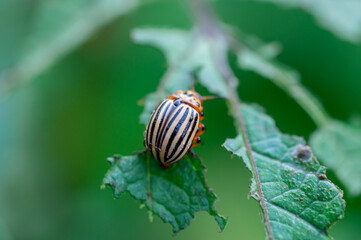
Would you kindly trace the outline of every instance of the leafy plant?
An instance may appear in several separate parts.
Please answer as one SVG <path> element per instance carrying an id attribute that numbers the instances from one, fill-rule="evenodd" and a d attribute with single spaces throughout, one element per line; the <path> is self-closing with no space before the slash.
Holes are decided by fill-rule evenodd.
<path id="1" fill-rule="evenodd" d="M 166 55 L 169 67 L 163 78 L 157 91 L 146 98 L 145 103 L 145 109 L 141 117 L 141 122 L 145 123 L 149 120 L 150 113 L 163 98 L 180 89 L 189 89 L 193 71 L 201 83 L 211 92 L 227 98 L 229 105 L 230 111 L 234 118 L 237 131 L 239 136 L 232 140 L 227 140 L 224 145 L 227 150 L 242 158 L 253 175 L 252 179 L 251 196 L 260 202 L 267 235 L 270 239 L 287 238 L 299 239 L 328 238 L 327 231 L 331 224 L 343 217 L 345 204 L 342 198 L 343 193 L 339 188 L 327 180 L 325 168 L 319 164 L 309 147 L 305 146 L 304 141 L 300 138 L 281 134 L 275 127 L 273 120 L 255 107 L 242 104 L 236 91 L 238 80 L 234 75 L 228 63 L 227 57 L 229 50 L 237 53 L 239 57 L 239 62 L 242 67 L 258 71 L 265 76 L 270 78 L 294 96 L 311 113 L 315 120 L 321 124 L 328 118 L 315 98 L 304 88 L 298 82 L 294 73 L 274 62 L 271 55 L 258 47 L 255 51 L 250 49 L 254 41 L 239 42 L 230 29 L 220 25 L 206 5 L 200 5 L 196 4 L 192 5 L 198 17 L 196 27 L 190 32 L 172 29 L 138 29 L 133 32 L 133 38 L 137 43 L 148 44 L 161 49 Z M 153 207 L 153 194 L 173 195 L 172 199 L 177 199 L 177 194 L 168 188 L 162 191 L 161 185 L 155 188 L 152 182 L 152 174 L 147 177 L 145 168 L 152 169 L 143 162 L 142 167 L 142 177 L 137 178 L 143 181 L 142 190 L 143 194 L 137 196 L 131 192 L 132 196 L 144 202 L 150 211 L 160 215 L 163 220 L 169 222 L 164 213 Z M 112 167 L 108 173 L 104 183 L 112 187 L 117 197 L 120 192 L 128 190 L 126 186 L 114 184 L 114 182 L 122 182 L 128 172 L 119 171 L 119 167 Z M 174 204 L 165 209 L 169 212 L 177 211 Z M 180 164 L 174 166 L 184 173 L 188 172 Z M 148 196 L 146 194 L 146 183 L 151 185 Z M 175 232 L 179 230 L 178 226 L 171 222 Z M 126 159 L 138 159 L 135 155 Z M 221 226 L 222 229 L 225 223 L 223 219 Z M 183 163 L 190 160 L 184 158 Z"/>
<path id="2" fill-rule="evenodd" d="M 312 136 L 310 143 L 318 156 L 326 163 L 328 167 L 335 171 L 341 181 L 348 189 L 348 194 L 355 196 L 361 194 L 361 187 L 358 183 L 361 177 L 361 170 L 360 165 L 356 159 L 360 159 L 361 155 L 358 149 L 361 149 L 360 134 L 361 130 L 359 126 L 353 126 L 348 123 L 344 123 L 330 117 L 316 97 L 303 86 L 301 84 L 299 74 L 291 68 L 277 61 L 272 53 L 278 52 L 276 45 L 264 45 L 258 40 L 253 39 L 249 46 L 243 45 L 237 49 L 238 65 L 243 69 L 253 71 L 270 80 L 290 95 L 308 114 L 313 120 L 317 124 L 318 128 Z"/>
<path id="3" fill-rule="evenodd" d="M 221 22 L 216 16 L 207 0 L 187 1 L 195 17 L 195 26 L 189 31 L 175 29 L 143 28 L 135 29 L 132 33 L 132 38 L 136 43 L 151 45 L 161 50 L 166 57 L 168 66 L 156 92 L 147 96 L 144 102 L 145 107 L 139 121 L 146 124 L 151 113 L 161 100 L 180 89 L 189 89 L 193 76 L 210 92 L 225 98 L 234 121 L 237 137 L 225 141 L 224 146 L 228 151 L 242 159 L 252 174 L 251 196 L 259 202 L 268 239 L 330 239 L 327 232 L 330 226 L 343 217 L 345 208 L 342 191 L 326 177 L 326 168 L 319 163 L 315 155 L 327 166 L 335 172 L 341 182 L 346 188 L 346 193 L 352 196 L 361 195 L 361 165 L 358 161 L 361 157 L 361 127 L 334 119 L 330 116 L 316 97 L 302 85 L 299 73 L 276 59 L 279 49 L 277 44 L 264 44 L 261 40 L 235 30 Z M 227 220 L 215 210 L 216 195 L 207 185 L 204 173 L 205 169 L 200 159 L 190 154 L 167 170 L 161 169 L 150 154 L 142 153 L 129 156 L 115 156 L 108 159 L 111 166 L 102 183 L 111 187 L 116 198 L 123 192 L 128 192 L 148 209 L 150 218 L 155 214 L 172 225 L 175 233 L 187 227 L 197 211 L 206 211 L 215 218 L 221 229 L 225 227 Z M 10 93 L 12 89 L 35 78 L 53 64 L 85 41 L 96 31 L 117 17 L 137 7 L 142 2 L 137 0 L 108 1 L 87 1 L 79 0 L 44 3 L 43 8 L 39 9 L 39 22 L 28 42 L 28 47 L 18 64 L 3 74 L 0 80 L 0 91 L 4 94 Z M 283 134 L 276 127 L 273 119 L 265 114 L 262 108 L 242 102 L 237 93 L 238 81 L 229 64 L 228 57 L 229 53 L 236 54 L 239 68 L 244 70 L 253 71 L 266 78 L 289 94 L 307 113 L 318 126 L 310 140 L 311 150 L 302 138 Z M 311 13 L 321 25 L 343 39 L 354 42 L 360 42 L 361 5 L 355 1 L 349 0 L 341 4 L 336 1 L 322 2 L 303 0 L 294 1 L 262 0 L 288 6 L 301 8 Z M 63 15 L 62 20 L 51 25 L 41 26 L 52 12 Z M 92 25 L 86 24 L 90 18 L 94 21 Z"/>
<path id="4" fill-rule="evenodd" d="M 113 0 L 93 0 L 89 1 L 79 0 L 66 0 L 64 1 L 45 1 L 37 10 L 37 17 L 30 35 L 24 47 L 23 55 L 15 66 L 0 75 L 0 95 L 7 95 L 12 89 L 22 85 L 35 78 L 40 74 L 45 71 L 64 56 L 75 49 L 90 37 L 98 30 L 105 25 L 121 15 L 127 13 L 139 5 L 139 0 L 123 0 L 119 1 Z M 53 18 L 55 14 L 58 18 Z M 92 24 L 88 24 L 91 20 Z"/>
<path id="5" fill-rule="evenodd" d="M 260 202 L 262 208 L 267 235 L 271 239 L 328 239 L 327 231 L 331 224 L 343 217 L 345 204 L 342 198 L 342 191 L 327 179 L 325 167 L 320 165 L 309 147 L 304 145 L 304 140 L 298 137 L 281 134 L 275 126 L 274 121 L 260 110 L 250 106 L 240 106 L 245 124 L 245 133 L 233 139 L 228 139 L 224 145 L 227 150 L 242 158 L 253 175 L 251 190 L 251 196 Z"/>
<path id="6" fill-rule="evenodd" d="M 214 207 L 216 197 L 213 191 L 206 184 L 204 173 L 205 168 L 199 159 L 195 158 L 189 154 L 181 161 L 174 164 L 166 171 L 152 158 L 149 153 L 143 153 L 139 155 L 127 156 L 115 156 L 107 160 L 113 165 L 108 172 L 103 183 L 113 188 L 115 197 L 117 197 L 123 192 L 127 191 L 136 199 L 140 200 L 150 211 L 150 220 L 153 213 L 157 215 L 165 222 L 169 222 L 173 227 L 175 233 L 189 225 L 192 218 L 194 218 L 194 213 L 198 211 L 206 211 L 213 216 L 218 223 L 221 230 L 223 230 L 227 222 L 226 218 L 218 214 Z"/>

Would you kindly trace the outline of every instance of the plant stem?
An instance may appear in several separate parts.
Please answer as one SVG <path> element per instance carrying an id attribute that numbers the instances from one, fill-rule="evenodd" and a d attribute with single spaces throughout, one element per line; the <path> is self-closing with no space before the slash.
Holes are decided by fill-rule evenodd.
<path id="1" fill-rule="evenodd" d="M 262 208 L 267 231 L 269 239 L 274 239 L 270 225 L 270 219 L 269 221 L 268 211 L 265 202 L 265 198 L 263 193 L 259 176 L 252 150 L 250 144 L 246 127 L 244 121 L 243 115 L 241 109 L 241 102 L 238 96 L 237 88 L 233 86 L 234 75 L 226 61 L 222 56 L 218 55 L 216 58 L 217 64 L 222 75 L 227 84 L 227 88 L 229 96 L 229 101 L 230 105 L 235 121 L 238 126 L 238 134 L 242 136 L 252 168 L 252 171 L 254 175 L 255 181 L 256 179 L 257 190 Z"/>
<path id="2" fill-rule="evenodd" d="M 237 52 L 242 51 L 243 43 L 239 42 L 233 35 L 222 27 L 207 0 L 189 0 L 188 2 L 196 20 L 196 24 L 201 34 L 208 35 L 218 43 L 226 45 L 226 50 L 221 47 L 212 49 L 214 56 L 215 65 L 221 74 L 227 88 L 229 104 L 235 123 L 239 135 L 242 136 L 243 140 L 251 166 L 254 179 L 257 186 L 257 198 L 260 202 L 262 208 L 266 230 L 269 239 L 274 239 L 271 227 L 265 200 L 257 168 L 248 136 L 247 130 L 241 110 L 242 104 L 237 92 L 238 81 L 231 69 L 228 63 L 227 54 L 227 49 L 232 49 Z M 277 64 L 270 60 L 269 63 L 277 69 L 275 77 L 271 78 L 272 82 L 278 86 L 290 95 L 309 115 L 319 127 L 326 125 L 332 119 L 324 109 L 319 101 L 309 90 L 304 87 L 292 73 L 285 70 L 278 70 Z M 235 50 L 234 45 L 238 47 Z"/>
<path id="3" fill-rule="evenodd" d="M 332 121 L 332 119 L 323 107 L 320 101 L 306 88 L 300 83 L 298 79 L 286 72 L 279 72 L 278 76 L 270 78 L 271 81 L 291 96 L 307 113 L 312 119 L 318 127 L 321 127 Z M 207 0 L 192 0 L 194 1 L 189 1 L 196 20 L 202 31 L 208 34 L 217 34 L 229 41 L 230 49 L 233 49 L 237 52 L 242 51 L 243 44 L 230 32 L 223 29 L 218 23 L 217 18 Z M 236 81 L 236 85 L 239 81 Z"/>
<path id="4" fill-rule="evenodd" d="M 252 168 L 252 170 L 257 186 L 257 190 L 262 208 L 267 231 L 269 239 L 274 239 L 270 225 L 270 222 L 263 192 L 262 190 L 258 172 L 252 150 L 250 144 L 247 131 L 241 109 L 241 102 L 237 92 L 238 79 L 237 79 L 229 66 L 227 59 L 227 52 L 216 50 L 218 49 L 213 49 L 215 62 L 226 84 L 227 88 L 229 103 L 237 128 L 238 134 L 242 136 Z M 196 17 L 196 22 L 201 31 L 211 34 L 215 37 L 225 41 L 227 40 L 223 35 L 223 31 L 218 27 L 217 20 L 207 0 L 190 0 L 190 5 L 193 12 Z"/>

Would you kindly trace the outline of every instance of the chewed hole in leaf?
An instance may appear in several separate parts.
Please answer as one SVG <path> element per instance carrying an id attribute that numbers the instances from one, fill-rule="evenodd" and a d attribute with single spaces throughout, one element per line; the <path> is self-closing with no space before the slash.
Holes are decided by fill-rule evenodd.
<path id="1" fill-rule="evenodd" d="M 154 158 L 148 153 L 142 153 L 129 156 L 124 156 L 119 159 L 114 159 L 113 164 L 105 176 L 103 183 L 111 187 L 116 198 L 123 192 L 129 192 L 130 195 L 141 202 L 151 213 L 157 215 L 165 222 L 170 223 L 173 227 L 173 232 L 177 233 L 188 226 L 193 218 L 195 213 L 199 211 L 206 211 L 215 218 L 222 231 L 227 223 L 227 219 L 219 214 L 215 209 L 214 204 L 216 200 L 216 196 L 212 190 L 207 186 L 204 175 L 205 169 L 200 160 L 189 154 L 182 160 L 173 164 L 167 169 L 162 168 Z"/>

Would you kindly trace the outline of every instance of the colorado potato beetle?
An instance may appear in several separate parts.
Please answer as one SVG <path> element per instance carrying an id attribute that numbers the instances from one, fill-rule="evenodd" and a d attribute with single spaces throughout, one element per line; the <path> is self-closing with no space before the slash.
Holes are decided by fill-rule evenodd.
<path id="1" fill-rule="evenodd" d="M 205 132 L 205 126 L 200 122 L 204 117 L 202 104 L 204 100 L 215 98 L 215 96 L 203 97 L 193 90 L 183 91 L 179 90 L 174 94 L 170 95 L 167 99 L 163 100 L 153 112 L 147 125 L 144 134 L 144 144 L 146 148 L 163 167 L 167 167 L 183 158 L 191 148 L 199 144 L 201 140 L 199 136 Z"/>

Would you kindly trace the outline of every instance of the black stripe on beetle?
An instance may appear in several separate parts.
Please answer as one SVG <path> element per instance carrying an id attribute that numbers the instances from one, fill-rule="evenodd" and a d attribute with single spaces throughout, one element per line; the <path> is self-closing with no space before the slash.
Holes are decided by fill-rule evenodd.
<path id="1" fill-rule="evenodd" d="M 194 132 L 195 132 L 199 117 L 198 113 L 196 112 L 195 118 L 192 126 L 184 146 L 184 149 L 178 153 L 178 154 L 170 163 L 174 162 L 183 157 L 188 151 L 190 147 L 188 148 L 185 147 L 189 144 L 190 146 L 192 143 L 193 138 L 195 134 L 191 134 Z"/>
<path id="2" fill-rule="evenodd" d="M 169 155 L 169 159 L 173 159 L 172 158 L 175 154 L 176 152 L 180 147 L 183 149 L 184 149 L 184 146 L 181 147 L 181 144 L 181 143 L 183 140 L 188 131 L 189 127 L 192 122 L 193 118 L 194 118 L 193 115 L 197 113 L 192 112 L 188 122 L 187 123 L 187 124 L 183 132 L 182 131 L 182 135 L 180 136 L 178 141 L 173 149 L 173 150 L 170 156 Z"/>
<path id="3" fill-rule="evenodd" d="M 181 119 L 177 122 L 175 127 L 171 135 L 166 147 L 166 151 L 165 152 L 167 156 L 169 151 L 171 145 L 172 145 L 175 139 L 177 141 L 178 143 L 178 139 L 182 136 L 181 135 L 176 137 L 176 139 L 175 138 L 181 126 L 182 126 L 186 119 L 189 112 L 189 108 L 187 108 Z M 165 159 L 166 161 L 170 159 L 167 157 Z"/>
<path id="4" fill-rule="evenodd" d="M 190 148 L 196 146 L 200 141 L 200 135 L 204 133 L 204 125 L 200 121 L 204 118 L 202 102 L 206 99 L 212 99 L 209 97 L 203 97 L 192 90 L 186 91 L 179 91 L 171 95 L 159 104 L 157 108 L 154 110 L 146 127 L 145 135 L 145 142 L 146 150 L 150 152 L 159 162 L 163 166 L 167 167 L 171 164 L 183 158 Z"/>
<path id="5" fill-rule="evenodd" d="M 165 104 L 168 102 L 165 100 L 159 105 L 157 109 L 153 114 L 148 125 L 147 134 L 148 132 L 147 136 L 146 141 L 147 139 L 147 145 L 152 144 L 149 138 L 150 137 L 154 136 L 153 135 L 155 124 L 156 123 L 160 113 L 160 111 L 164 105 Z M 149 129 L 151 126 L 151 131 L 149 131 Z"/>

